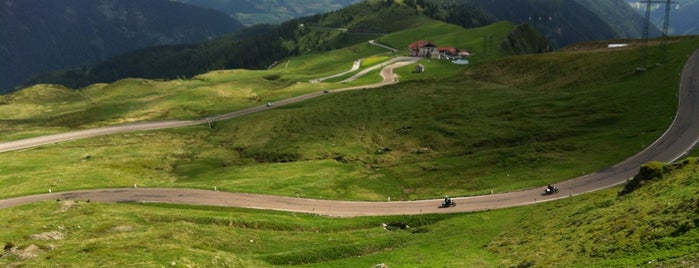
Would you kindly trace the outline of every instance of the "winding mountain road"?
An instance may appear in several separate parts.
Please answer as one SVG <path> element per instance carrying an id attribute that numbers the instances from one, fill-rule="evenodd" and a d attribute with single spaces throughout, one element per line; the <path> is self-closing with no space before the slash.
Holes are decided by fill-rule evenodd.
<path id="1" fill-rule="evenodd" d="M 655 142 L 639 153 L 613 166 L 591 174 L 559 183 L 560 193 L 553 195 L 541 196 L 542 189 L 533 189 L 497 194 L 469 197 L 453 198 L 458 205 L 450 208 L 437 208 L 442 199 L 434 200 L 404 201 L 396 202 L 363 202 L 323 200 L 190 189 L 168 188 L 133 188 L 85 190 L 34 195 L 0 200 L 0 208 L 8 207 L 45 200 L 87 200 L 103 202 L 158 202 L 240 207 L 299 212 L 342 217 L 377 215 L 401 215 L 431 213 L 446 213 L 474 211 L 520 206 L 563 198 L 619 185 L 635 175 L 640 165 L 652 160 L 670 162 L 682 157 L 699 142 L 699 60 L 699 49 L 691 55 L 682 72 L 678 96 L 678 109 L 674 120 L 669 129 Z M 0 144 L 0 152 L 20 149 L 50 143 L 129 131 L 155 129 L 192 125 L 211 121 L 228 119 L 270 108 L 262 106 L 195 121 L 171 121 L 135 124 L 80 131 Z M 392 64 L 382 70 L 383 82 L 374 85 L 341 89 L 337 91 L 383 86 L 397 82 L 391 73 L 394 68 L 412 63 L 417 59 L 407 60 Z M 300 101 L 325 94 L 321 92 L 309 94 L 275 103 L 283 105 Z"/>
<path id="2" fill-rule="evenodd" d="M 269 107 L 265 105 L 261 105 L 237 111 L 196 120 L 184 120 L 156 121 L 127 124 L 75 131 L 43 136 L 8 142 L 0 143 L 0 153 L 24 149 L 61 142 L 120 133 L 127 132 L 153 130 L 183 127 L 230 119 L 278 107 L 303 101 L 330 93 L 350 90 L 376 88 L 392 84 L 397 83 L 397 79 L 392 70 L 413 63 L 421 59 L 413 57 L 398 57 L 382 70 L 380 74 L 383 78 L 381 82 L 369 85 L 350 87 L 332 90 L 315 92 L 275 102 L 273 106 Z"/>
<path id="3" fill-rule="evenodd" d="M 330 79 L 334 78 L 339 77 L 357 70 L 360 68 L 362 60 L 360 59 L 354 61 L 351 68 L 347 71 L 339 73 L 325 77 L 309 80 L 310 83 L 317 83 Z"/>
<path id="4" fill-rule="evenodd" d="M 347 71 L 329 76 L 321 78 L 315 79 L 310 80 L 309 82 L 316 83 L 324 81 L 330 79 L 342 76 L 355 71 L 359 69 L 361 65 L 362 59 L 358 59 L 353 62 L 352 67 Z M 398 57 L 369 68 L 361 72 L 356 74 L 351 77 L 340 82 L 341 83 L 351 82 L 364 75 L 371 71 L 375 70 L 384 66 L 391 63 L 402 60 Z M 388 54 L 395 53 L 399 51 L 399 50 L 388 46 L 376 43 L 375 40 L 370 40 L 367 42 L 371 45 L 377 46 L 389 50 Z"/>

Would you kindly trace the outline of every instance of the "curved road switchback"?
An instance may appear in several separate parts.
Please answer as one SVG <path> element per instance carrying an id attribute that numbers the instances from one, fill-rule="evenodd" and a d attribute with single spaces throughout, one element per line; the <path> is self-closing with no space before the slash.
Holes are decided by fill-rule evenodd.
<path id="1" fill-rule="evenodd" d="M 369 40 L 368 43 L 372 45 L 381 47 L 386 49 L 390 51 L 386 53 L 397 53 L 399 50 L 389 46 L 381 44 L 375 42 L 375 40 Z"/>
<path id="2" fill-rule="evenodd" d="M 353 63 L 352 67 L 347 71 L 339 73 L 329 76 L 310 80 L 309 82 L 313 83 L 317 83 L 330 79 L 342 76 L 346 74 L 350 73 L 359 69 L 361 65 L 362 59 L 358 59 L 353 62 Z M 376 43 L 375 40 L 369 40 L 368 43 L 372 45 L 387 49 L 389 54 L 398 52 L 398 49 L 393 48 L 388 46 Z"/>
<path id="3" fill-rule="evenodd" d="M 353 81 L 365 75 L 370 72 L 388 65 L 398 62 L 412 61 L 416 61 L 422 58 L 417 57 L 414 57 L 400 56 L 399 57 L 395 57 L 387 61 L 365 69 L 342 81 L 339 82 L 341 83 L 345 83 Z"/>
<path id="4" fill-rule="evenodd" d="M 584 176 L 558 183 L 560 190 L 558 194 L 542 196 L 542 189 L 533 189 L 489 195 L 455 198 L 456 207 L 446 208 L 437 208 L 442 199 L 411 201 L 389 202 L 361 202 L 324 200 L 288 197 L 224 192 L 205 190 L 165 188 L 113 189 L 104 189 L 51 193 L 0 200 L 0 208 L 4 208 L 37 201 L 58 199 L 65 200 L 88 200 L 104 202 L 158 202 L 240 207 L 299 212 L 343 217 L 379 215 L 408 215 L 428 213 L 448 213 L 484 210 L 520 206 L 562 198 L 611 187 L 618 185 L 635 175 L 640 165 L 652 160 L 670 162 L 684 156 L 699 140 L 699 75 L 699 49 L 691 56 L 684 67 L 681 78 L 678 96 L 678 108 L 676 116 L 668 130 L 655 142 L 639 153 L 609 168 Z M 384 83 L 394 83 L 393 78 L 388 79 L 384 75 Z M 410 64 L 405 61 L 396 64 Z M 389 72 L 387 67 L 382 73 Z"/>
<path id="5" fill-rule="evenodd" d="M 313 83 L 317 83 L 330 79 L 342 76 L 346 74 L 350 73 L 359 69 L 361 65 L 361 59 L 359 59 L 354 61 L 352 67 L 347 71 L 340 73 L 339 73 L 325 77 L 309 80 L 309 82 Z"/>

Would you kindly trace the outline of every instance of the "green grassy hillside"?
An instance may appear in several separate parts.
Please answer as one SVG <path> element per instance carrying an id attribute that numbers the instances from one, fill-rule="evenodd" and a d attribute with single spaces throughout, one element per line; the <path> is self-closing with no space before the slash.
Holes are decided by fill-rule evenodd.
<path id="1" fill-rule="evenodd" d="M 428 40 L 441 47 L 455 47 L 467 51 L 473 52 L 474 56 L 471 60 L 485 59 L 500 56 L 504 53 L 497 47 L 514 27 L 512 23 L 504 21 L 496 23 L 486 26 L 467 30 L 455 25 L 440 23 L 426 23 L 418 27 L 378 38 L 377 40 L 390 46 L 401 50 L 405 55 L 409 45 L 418 40 Z"/>
<path id="2" fill-rule="evenodd" d="M 505 20 L 520 24 L 525 23 L 530 24 L 542 32 L 551 46 L 557 48 L 584 41 L 639 37 L 642 31 L 643 19 L 621 0 L 596 1 L 592 0 L 538 0 L 496 1 L 462 0 L 458 1 L 446 0 L 433 0 L 429 1 L 411 0 L 405 0 L 404 3 L 412 6 L 416 6 L 428 16 L 466 27 L 481 25 L 485 22 L 491 22 Z M 651 29 L 651 33 L 657 33 L 656 29 Z"/>
<path id="3" fill-rule="evenodd" d="M 110 266 L 173 267 L 370 267 L 383 262 L 389 267 L 438 267 L 442 266 L 461 267 L 691 267 L 699 264 L 698 248 L 699 242 L 698 164 L 696 159 L 689 159 L 668 167 L 660 167 L 662 178 L 652 180 L 633 193 L 617 198 L 617 188 L 532 206 L 466 214 L 351 218 L 339 219 L 284 212 L 266 212 L 243 209 L 147 204 L 100 204 L 83 201 L 44 202 L 6 209 L 0 215 L 0 228 L 14 231 L 0 233 L 5 250 L 0 256 L 0 264 L 7 266 L 53 267 L 57 265 L 88 267 Z M 382 229 L 381 223 L 406 223 L 410 229 Z"/>
<path id="4" fill-rule="evenodd" d="M 683 38 L 669 44 L 666 64 L 635 73 L 640 50 L 636 47 L 620 49 L 579 49 L 541 55 L 496 57 L 500 52 L 482 57 L 469 66 L 457 66 L 445 61 L 422 60 L 426 73 L 413 73 L 413 65 L 398 70 L 402 83 L 388 87 L 332 93 L 310 100 L 231 120 L 180 129 L 118 134 L 4 153 L 0 159 L 0 197 L 86 188 L 152 186 L 199 188 L 341 200 L 413 200 L 448 195 L 462 196 L 537 187 L 604 168 L 636 153 L 657 138 L 669 124 L 674 114 L 679 71 L 690 53 L 699 47 L 699 38 Z M 41 267 L 56 266 L 145 266 L 244 267 L 248 266 L 369 267 L 382 262 L 391 267 L 416 266 L 490 267 L 531 266 L 631 266 L 649 262 L 671 266 L 697 263 L 696 160 L 667 168 L 667 178 L 647 184 L 630 194 L 616 198 L 618 188 L 539 205 L 478 213 L 338 219 L 292 213 L 172 205 L 102 204 L 86 202 L 43 202 L 3 210 L 0 221 L 0 238 L 5 244 L 0 265 Z M 310 84 L 308 80 L 348 69 L 353 59 L 370 58 L 368 65 L 380 64 L 382 50 L 364 43 L 331 53 L 293 58 L 267 71 L 230 70 L 209 72 L 189 80 L 159 81 L 129 78 L 110 84 L 98 84 L 75 91 L 45 84 L 0 97 L 0 122 L 5 140 L 88 127 L 141 120 L 196 118 L 344 85 L 333 83 Z M 481 46 L 487 35 L 504 36 L 513 25 L 504 23 L 470 31 L 443 24 L 426 23 L 423 29 L 382 37 L 381 42 L 406 46 L 413 34 L 458 47 Z M 403 222 L 412 227 L 406 230 L 383 230 L 380 223 Z"/>
<path id="5" fill-rule="evenodd" d="M 364 43 L 320 54 L 313 53 L 289 59 L 278 64 L 273 70 L 265 71 L 215 71 L 192 78 L 165 81 L 141 79 L 126 79 L 110 84 L 96 84 L 75 90 L 55 85 L 37 85 L 13 94 L 0 95 L 0 129 L 4 133 L 0 140 L 9 140 L 55 132 L 143 120 L 178 119 L 194 119 L 261 104 L 267 101 L 279 99 L 288 94 L 299 95 L 305 92 L 342 87 L 336 84 L 309 84 L 308 80 L 346 71 L 351 67 L 354 60 L 380 55 L 375 62 L 365 61 L 365 67 L 381 63 L 379 59 L 387 60 L 386 49 Z M 481 28 L 467 29 L 436 21 L 429 21 L 419 27 L 381 37 L 380 42 L 386 41 L 402 50 L 399 55 L 407 54 L 406 49 L 415 34 L 434 37 L 435 41 L 457 47 L 483 49 L 483 35 L 505 36 L 512 27 L 507 22 Z M 381 80 L 375 74 L 368 83 Z M 452 74 L 459 72 L 460 68 L 453 68 Z M 498 51 L 497 47 L 490 47 L 490 51 Z M 458 34 L 449 38 L 451 33 Z M 490 58 L 499 55 L 494 53 Z"/>
<path id="6" fill-rule="evenodd" d="M 617 196 L 610 191 L 605 195 L 588 196 L 548 206 L 520 222 L 509 231 L 504 232 L 489 244 L 488 248 L 508 260 L 507 265 L 530 264 L 534 266 L 565 267 L 691 267 L 699 264 L 699 197 L 699 165 L 696 158 L 681 161 L 672 165 L 664 166 L 658 163 L 649 163 L 646 168 L 654 170 L 658 177 L 653 177 L 640 188 L 629 194 Z"/>
<path id="7" fill-rule="evenodd" d="M 575 42 L 626 37 L 637 28 L 637 15 L 619 0 L 607 1 L 613 4 L 602 4 L 598 1 L 584 1 L 539 0 L 491 2 L 485 1 L 463 1 L 367 0 L 332 12 L 291 20 L 279 25 L 259 25 L 243 30 L 237 34 L 200 43 L 188 45 L 153 47 L 136 51 L 110 59 L 93 66 L 68 70 L 61 70 L 38 75 L 26 81 L 25 85 L 44 83 L 62 84 L 68 87 L 79 88 L 94 83 L 108 83 L 130 77 L 171 79 L 195 76 L 212 70 L 241 68 L 252 69 L 265 69 L 290 57 L 314 53 L 321 53 L 350 46 L 396 32 L 419 27 L 432 23 L 431 18 L 456 24 L 468 28 L 480 27 L 499 21 L 510 21 L 516 24 L 529 23 L 544 35 L 528 33 L 528 37 L 537 37 L 541 47 L 559 47 Z M 503 41 L 496 35 L 483 37 L 487 45 L 483 48 L 496 46 Z M 549 16 L 551 20 L 536 21 L 529 19 L 533 16 Z M 513 51 L 528 52 L 548 51 L 548 49 L 517 50 Z M 225 4 L 231 1 L 204 1 L 213 4 Z M 259 5 L 268 6 L 278 1 L 265 1 Z M 484 42 L 473 39 L 472 43 Z M 413 39 L 425 37 L 415 35 Z M 485 52 L 495 54 L 496 50 Z"/>
<path id="8" fill-rule="evenodd" d="M 25 83 L 29 85 L 45 83 L 66 85 L 68 87 L 79 88 L 95 83 L 109 83 L 129 77 L 173 79 L 188 78 L 213 70 L 242 68 L 251 69 L 265 69 L 287 58 L 307 54 L 317 54 L 362 43 L 382 35 L 416 27 L 431 20 L 413 9 L 404 5 L 387 5 L 381 1 L 367 1 L 346 8 L 340 11 L 291 20 L 279 25 L 259 25 L 245 29 L 238 33 L 200 43 L 185 45 L 152 47 L 138 50 L 115 57 L 90 67 L 52 72 L 36 76 Z"/>
<path id="9" fill-rule="evenodd" d="M 203 126 L 181 129 L 109 136 L 8 153 L 1 160 L 0 182 L 7 187 L 4 196 L 46 191 L 49 187 L 58 190 L 99 187 L 122 187 L 131 185 L 209 188 L 216 186 L 225 190 L 336 199 L 384 200 L 388 196 L 401 201 L 446 195 L 461 196 L 533 187 L 582 175 L 616 163 L 650 144 L 668 126 L 674 112 L 678 74 L 688 53 L 697 47 L 697 39 L 671 44 L 669 64 L 636 74 L 633 69 L 639 52 L 633 49 L 564 52 L 535 56 L 520 56 L 488 61 L 470 67 L 456 66 L 447 62 L 425 61 L 428 72 L 414 75 L 410 66 L 399 72 L 404 83 L 388 88 L 331 94 L 303 103 L 286 106 L 241 118 L 217 123 L 213 129 Z M 256 72 L 242 71 L 214 72 L 193 81 L 162 82 L 188 85 L 176 94 L 142 90 L 158 83 L 145 80 L 127 80 L 104 87 L 111 100 L 127 101 L 114 106 L 115 114 L 103 117 L 109 122 L 164 112 L 195 117 L 197 109 L 232 109 L 337 85 L 324 83 L 309 85 L 283 81 L 296 61 L 292 59 L 288 73 L 273 80 L 265 79 L 274 71 Z M 89 116 L 62 121 L 60 113 L 55 119 L 56 128 L 66 128 L 65 123 L 100 115 L 101 105 L 75 115 Z M 42 131 L 41 119 L 48 115 L 38 112 L 35 118 L 35 131 Z M 120 107 L 149 107 L 145 110 L 124 110 Z M 137 98 L 124 97 L 135 92 L 146 95 Z M 17 136 L 33 134 L 21 131 Z"/>

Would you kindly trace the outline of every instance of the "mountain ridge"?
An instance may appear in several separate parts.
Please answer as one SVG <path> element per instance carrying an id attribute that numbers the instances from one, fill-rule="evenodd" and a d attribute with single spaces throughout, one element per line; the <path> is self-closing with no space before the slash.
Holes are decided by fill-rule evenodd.
<path id="1" fill-rule="evenodd" d="M 98 82 L 109 82 L 128 77 L 158 78 L 171 79 L 179 77 L 189 77 L 214 69 L 240 68 L 257 69 L 264 68 L 286 57 L 329 50 L 362 42 L 384 33 L 414 27 L 427 17 L 456 24 L 466 28 L 482 26 L 501 20 L 509 20 L 517 24 L 526 23 L 531 24 L 542 33 L 551 46 L 555 48 L 576 42 L 627 37 L 639 31 L 635 24 L 613 27 L 598 14 L 584 8 L 580 1 L 543 0 L 509 1 L 503 6 L 501 1 L 483 1 L 467 0 L 458 2 L 446 0 L 425 1 L 421 0 L 389 1 L 383 0 L 368 0 L 332 12 L 291 20 L 276 26 L 262 25 L 249 28 L 239 35 L 188 46 L 150 48 L 129 53 L 103 62 L 89 69 L 49 73 L 33 78 L 25 84 L 56 83 L 75 88 Z M 622 5 L 629 16 L 638 17 L 628 6 Z M 551 21 L 543 20 L 545 14 L 550 14 Z M 342 28 L 348 31 L 332 31 L 333 28 Z M 586 29 L 578 27 L 590 24 Z M 615 0 L 616 5 L 622 0 Z M 604 10 L 601 5 L 597 10 Z"/>
<path id="2" fill-rule="evenodd" d="M 695 0 L 675 0 L 671 2 L 670 11 L 670 15 L 668 33 L 670 35 L 695 35 L 699 34 L 699 22 L 696 17 L 696 14 L 699 14 L 699 1 Z M 665 5 L 657 3 L 652 3 L 651 8 L 650 20 L 653 25 L 658 28 L 662 28 L 664 22 L 665 10 Z M 645 16 L 646 2 L 643 0 L 626 0 L 627 4 L 643 16 Z"/>
<path id="3" fill-rule="evenodd" d="M 266 1 L 250 0 L 174 0 L 181 2 L 197 6 L 218 10 L 225 13 L 246 25 L 265 24 L 278 24 L 296 18 L 314 15 L 340 9 L 351 4 L 357 3 L 364 0 L 318 0 L 314 1 L 300 0 L 270 0 Z"/>
<path id="4" fill-rule="evenodd" d="M 612 134 L 618 112 L 644 106 L 634 101 L 647 100 L 656 104 L 664 101 L 639 92 L 655 85 L 650 79 L 619 88 L 599 87 L 595 99 L 575 104 L 573 95 L 592 95 L 584 88 L 600 86 L 613 69 L 611 81 L 619 82 L 653 76 L 667 67 L 659 84 L 676 79 L 675 67 L 687 52 L 675 51 L 673 64 L 651 68 L 646 75 L 635 73 L 632 67 L 622 70 L 635 51 L 630 48 L 568 53 L 568 58 L 553 54 L 520 56 L 518 69 L 547 79 L 566 79 L 573 72 L 586 79 L 587 83 L 543 89 L 532 88 L 531 99 L 516 95 L 527 87 L 484 87 L 456 78 L 428 79 L 442 65 L 454 68 L 450 63 L 424 60 L 429 70 L 421 75 L 404 69 L 402 83 L 391 88 L 324 95 L 320 99 L 210 126 L 113 136 L 19 152 L 3 159 L 2 177 L 10 190 L 16 185 L 35 192 L 35 185 L 51 185 L 55 192 L 89 182 L 112 183 L 121 187 L 173 184 L 225 191 L 241 191 L 266 185 L 281 195 L 329 198 L 361 192 L 362 185 L 375 184 L 376 198 L 399 200 L 399 194 L 421 193 L 434 196 L 464 185 L 489 189 L 487 184 L 465 179 L 476 175 L 505 178 L 518 165 L 528 170 L 534 164 L 568 158 L 560 154 L 571 149 L 593 154 L 590 159 L 614 153 L 615 149 L 593 150 L 578 147 L 565 138 L 595 124 L 610 124 L 598 130 L 629 142 L 638 151 L 636 131 Z M 2 264 L 35 266 L 65 264 L 128 266 L 137 258 L 143 266 L 156 267 L 173 263 L 196 265 L 218 260 L 210 266 L 274 267 L 278 266 L 371 267 L 378 262 L 393 266 L 458 267 L 595 267 L 639 266 L 648 263 L 671 266 L 687 266 L 697 263 L 697 164 L 686 165 L 687 177 L 667 183 L 650 184 L 625 197 L 617 198 L 614 189 L 520 208 L 463 214 L 373 217 L 350 219 L 327 218 L 309 214 L 137 202 L 108 205 L 96 202 L 64 200 L 39 203 L 8 209 L 2 214 L 3 238 L 9 251 L 0 256 Z M 186 95 L 169 97 L 212 105 L 204 92 L 222 92 L 218 97 L 231 110 L 233 100 L 247 97 L 236 92 L 247 92 L 248 74 L 236 78 L 233 74 L 247 71 L 214 71 L 202 80 L 166 81 Z M 502 151 L 481 165 L 465 166 L 464 159 L 484 157 L 467 146 L 451 155 L 442 152 L 464 144 L 438 145 L 446 140 L 475 142 L 469 130 L 483 131 L 486 139 L 517 127 L 517 121 L 527 128 L 516 130 L 527 150 Z M 125 91 L 140 92 L 151 101 L 156 94 L 172 95 L 166 91 L 154 92 L 161 82 L 131 79 L 92 93 L 123 100 Z M 310 167 L 293 162 L 257 164 L 245 159 L 291 157 L 313 151 L 325 160 L 309 157 Z M 267 90 L 273 81 L 281 82 L 290 75 L 279 71 L 260 71 L 254 80 L 265 81 L 258 86 Z M 489 146 L 513 146 L 518 141 L 503 136 L 485 143 L 484 153 L 499 150 Z M 390 172 L 392 158 L 408 158 L 406 169 Z M 64 235 L 47 246 L 34 237 L 45 233 Z M 382 229 L 382 223 L 406 223 L 409 229 Z M 565 75 L 531 69 L 532 58 L 541 66 Z M 495 101 L 498 110 L 484 109 L 479 104 Z M 409 149 L 423 145 L 431 150 L 421 154 Z M 573 159 L 568 167 L 585 165 L 585 159 Z M 36 255 L 27 259 L 14 258 L 25 251 Z M 663 94 L 674 104 L 672 87 Z M 643 124 L 650 118 L 631 112 Z M 600 59 L 594 67 L 584 62 L 593 58 Z M 425 190 L 433 184 L 447 190 Z M 557 91 L 569 92 L 555 97 L 548 95 Z M 139 109 L 155 104 L 138 102 Z M 485 165 L 494 169 L 472 172 Z M 532 174 L 519 171 L 520 180 Z M 36 124 L 42 124 L 42 115 L 37 113 Z M 55 171 L 75 170 L 59 176 Z M 480 120 L 474 120 L 479 113 L 488 115 Z M 488 99 L 489 93 L 506 92 Z M 413 162 L 433 157 L 441 160 Z M 658 114 L 659 109 L 651 109 L 651 117 Z M 505 124 L 496 129 L 489 128 L 493 124 Z M 589 128 L 589 134 L 597 135 L 601 133 Z M 555 117 L 563 124 L 551 124 Z M 545 125 L 551 130 L 541 135 Z M 312 187 L 323 191 L 310 193 Z M 516 77 L 521 72 L 507 72 Z"/>
<path id="5" fill-rule="evenodd" d="M 429 16 L 437 18 L 466 27 L 485 21 L 507 20 L 517 24 L 527 23 L 532 25 L 545 35 L 552 47 L 557 48 L 584 41 L 640 37 L 642 32 L 643 18 L 635 12 L 621 0 L 598 1 L 592 0 L 528 0 L 524 1 L 506 0 L 463 0 L 459 1 L 443 0 L 428 1 L 410 0 L 406 2 L 422 8 Z M 482 17 L 476 20 L 463 20 L 475 11 L 481 11 Z M 652 30 L 653 34 L 658 30 Z"/>
<path id="6" fill-rule="evenodd" d="M 164 0 L 138 1 L 114 0 L 57 0 L 53 1 L 27 0 L 19 1 L 9 0 L 0 5 L 0 74 L 0 92 L 6 91 L 22 81 L 37 73 L 58 69 L 87 66 L 133 49 L 156 45 L 190 43 L 208 39 L 243 28 L 240 23 L 222 13 Z"/>

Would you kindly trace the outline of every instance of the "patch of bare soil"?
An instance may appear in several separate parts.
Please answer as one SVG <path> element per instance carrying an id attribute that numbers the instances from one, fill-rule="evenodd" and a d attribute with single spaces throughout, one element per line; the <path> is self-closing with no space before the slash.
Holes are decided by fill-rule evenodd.
<path id="1" fill-rule="evenodd" d="M 125 232 L 129 232 L 133 230 L 133 227 L 131 226 L 125 225 L 122 225 L 112 228 L 113 233 L 114 232 L 122 233 Z"/>
<path id="2" fill-rule="evenodd" d="M 65 234 L 62 233 L 58 231 L 49 231 L 51 232 L 47 232 L 36 234 L 31 235 L 31 239 L 38 240 L 61 240 L 65 238 Z"/>
<path id="3" fill-rule="evenodd" d="M 31 258 L 36 258 L 41 250 L 39 247 L 33 244 L 30 244 L 22 249 L 16 248 L 12 250 L 11 249 L 11 253 L 15 255 L 18 259 L 22 260 L 33 259 Z"/>
<path id="4" fill-rule="evenodd" d="M 71 201 L 67 200 L 65 201 L 61 201 L 60 203 L 60 207 L 58 210 L 58 212 L 65 212 L 72 207 L 73 207 L 79 204 L 77 201 Z"/>

